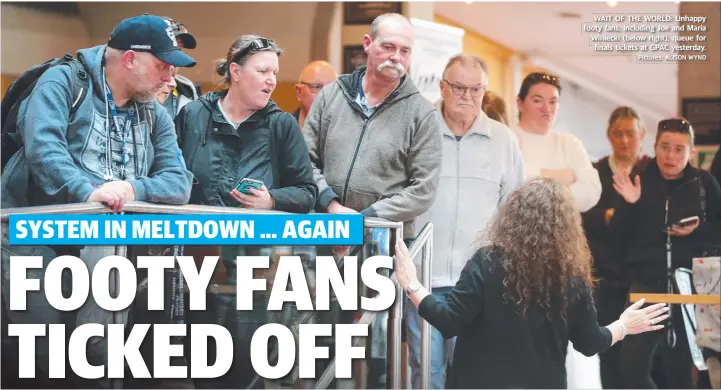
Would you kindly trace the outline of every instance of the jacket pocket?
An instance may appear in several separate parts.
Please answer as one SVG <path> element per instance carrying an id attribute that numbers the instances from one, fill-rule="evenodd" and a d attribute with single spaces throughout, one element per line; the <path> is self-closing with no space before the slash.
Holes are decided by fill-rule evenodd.
<path id="1" fill-rule="evenodd" d="M 352 188 L 348 188 L 346 193 L 346 197 L 344 206 L 348 207 L 357 211 L 361 211 L 375 203 L 383 198 L 381 194 L 369 191 L 360 190 Z"/>

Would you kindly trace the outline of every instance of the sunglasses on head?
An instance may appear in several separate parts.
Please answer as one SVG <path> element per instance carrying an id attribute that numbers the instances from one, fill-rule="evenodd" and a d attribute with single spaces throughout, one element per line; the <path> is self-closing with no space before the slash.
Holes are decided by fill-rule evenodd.
<path id="1" fill-rule="evenodd" d="M 269 39 L 263 38 L 257 38 L 252 41 L 246 48 L 238 52 L 233 58 L 232 62 L 236 63 L 246 55 L 252 52 L 256 52 L 266 50 L 270 48 L 275 47 L 274 41 Z"/>
<path id="2" fill-rule="evenodd" d="M 658 129 L 659 132 L 666 131 L 675 131 L 685 133 L 692 133 L 692 126 L 687 120 L 683 119 L 667 119 L 659 122 Z"/>
<path id="3" fill-rule="evenodd" d="M 532 73 L 532 74 L 528 76 L 529 81 L 536 82 L 545 82 L 550 83 L 557 86 L 560 84 L 560 78 L 556 76 L 544 73 Z"/>

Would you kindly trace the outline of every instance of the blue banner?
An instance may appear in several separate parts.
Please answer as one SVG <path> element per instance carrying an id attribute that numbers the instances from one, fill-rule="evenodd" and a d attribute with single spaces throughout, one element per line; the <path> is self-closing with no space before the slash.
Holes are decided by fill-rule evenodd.
<path id="1" fill-rule="evenodd" d="M 66 214 L 44 215 L 16 215 L 9 215 L 9 245 L 16 245 L 359 245 L 363 243 L 363 216 L 359 214 L 317 214 L 301 215 L 279 214 L 171 215 L 144 214 L 140 215 L 76 215 Z"/>

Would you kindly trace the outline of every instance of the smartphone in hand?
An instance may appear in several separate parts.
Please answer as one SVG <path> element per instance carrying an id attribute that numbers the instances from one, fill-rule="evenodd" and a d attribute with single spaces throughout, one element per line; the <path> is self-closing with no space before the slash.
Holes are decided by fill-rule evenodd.
<path id="1" fill-rule="evenodd" d="M 699 217 L 697 216 L 693 216 L 691 217 L 685 218 L 676 223 L 674 226 L 680 227 L 684 227 L 692 225 L 699 221 Z"/>
<path id="2" fill-rule="evenodd" d="M 250 195 L 251 193 L 249 189 L 252 188 L 259 189 L 265 184 L 261 181 L 248 178 L 243 178 L 240 182 L 235 189 L 244 194 Z"/>

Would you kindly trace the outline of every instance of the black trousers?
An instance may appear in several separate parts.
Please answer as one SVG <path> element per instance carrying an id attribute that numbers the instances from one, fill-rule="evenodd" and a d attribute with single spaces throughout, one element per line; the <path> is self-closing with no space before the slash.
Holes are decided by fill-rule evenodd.
<path id="1" fill-rule="evenodd" d="M 628 290 L 628 286 L 608 279 L 601 279 L 597 285 L 596 294 L 596 306 L 598 318 L 598 322 L 600 326 L 606 326 L 619 319 L 626 307 Z M 604 389 L 617 389 L 622 388 L 621 363 L 621 350 L 622 343 L 617 343 L 610 348 L 599 354 L 601 382 Z"/>
<path id="2" fill-rule="evenodd" d="M 622 388 L 646 389 L 658 388 L 651 376 L 654 354 L 658 351 L 660 355 L 662 364 L 665 372 L 668 387 L 674 389 L 688 389 L 695 388 L 692 375 L 693 371 L 693 364 L 687 339 L 680 305 L 671 305 L 671 309 L 673 320 L 672 324 L 676 334 L 676 342 L 673 348 L 668 345 L 666 341 L 667 322 L 664 329 L 636 335 L 629 335 L 621 343 L 621 360 Z M 659 292 L 635 282 L 631 285 L 630 292 Z"/>

